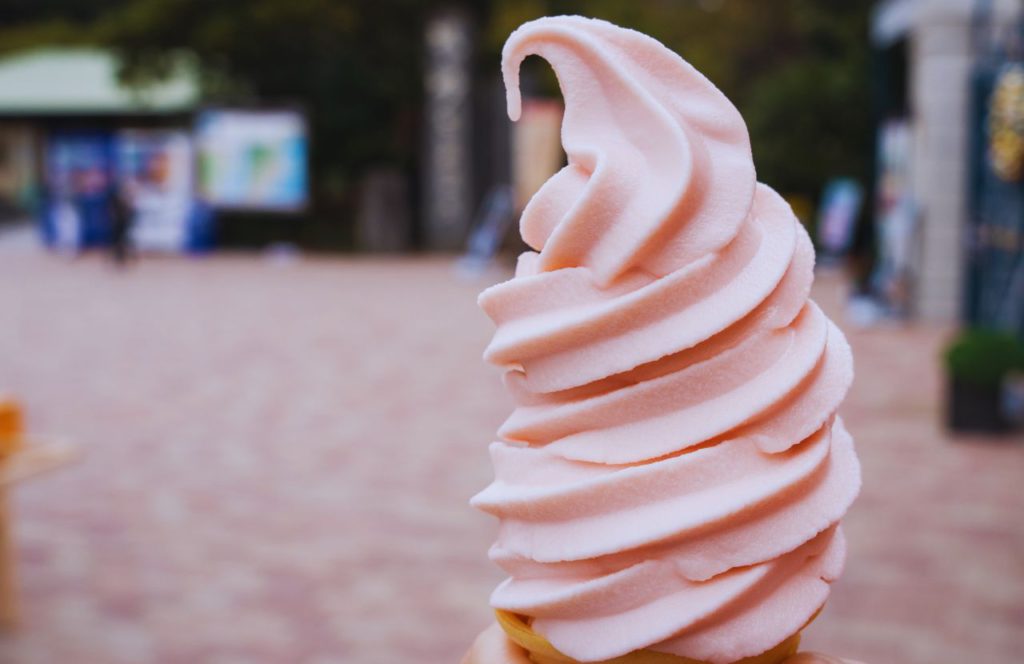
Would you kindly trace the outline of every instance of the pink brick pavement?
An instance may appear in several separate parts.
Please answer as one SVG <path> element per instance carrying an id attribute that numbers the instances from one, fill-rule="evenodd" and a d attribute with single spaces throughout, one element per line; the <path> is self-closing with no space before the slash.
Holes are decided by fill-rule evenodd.
<path id="1" fill-rule="evenodd" d="M 460 282 L 447 259 L 306 259 L 278 266 L 254 256 L 146 260 L 123 274 L 93 256 L 73 261 L 30 252 L 0 253 L 0 388 L 16 392 L 27 405 L 33 430 L 71 435 L 87 451 L 83 463 L 17 488 L 14 506 L 25 621 L 19 633 L 0 637 L 0 661 L 13 663 L 268 662 L 383 664 L 453 662 L 488 619 L 487 595 L 500 576 L 485 558 L 494 525 L 465 504 L 491 477 L 486 445 L 510 407 L 495 373 L 479 360 L 492 328 L 474 303 L 482 283 Z M 858 380 L 843 411 L 858 444 L 865 471 L 865 491 L 846 522 L 851 548 L 848 570 L 806 643 L 877 664 L 998 663 L 1020 661 L 1024 645 L 1024 445 L 982 440 L 952 443 L 936 421 L 941 383 L 935 360 L 944 332 L 914 327 L 857 331 L 848 329 L 858 361 Z M 819 299 L 836 316 L 840 290 L 834 277 L 818 286 Z"/>

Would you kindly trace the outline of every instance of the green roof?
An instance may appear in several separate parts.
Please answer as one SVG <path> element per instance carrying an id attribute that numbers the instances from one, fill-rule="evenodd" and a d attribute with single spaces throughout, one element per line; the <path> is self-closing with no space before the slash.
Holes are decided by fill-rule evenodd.
<path id="1" fill-rule="evenodd" d="M 99 49 L 76 48 L 36 50 L 24 52 L 0 59 L 0 114 L 109 114 L 170 113 L 191 110 L 199 101 L 199 87 L 193 71 L 183 66 L 163 81 L 142 87 L 127 86 L 118 80 L 118 60 L 113 54 Z"/>

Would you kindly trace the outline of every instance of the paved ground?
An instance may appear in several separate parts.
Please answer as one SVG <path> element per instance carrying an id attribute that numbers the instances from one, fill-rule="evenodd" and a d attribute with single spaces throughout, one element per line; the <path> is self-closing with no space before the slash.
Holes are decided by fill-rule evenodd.
<path id="1" fill-rule="evenodd" d="M 491 328 L 474 303 L 481 284 L 459 282 L 445 259 L 356 259 L 273 262 L 256 257 L 148 260 L 121 274 L 94 257 L 70 260 L 14 249 L 0 252 L 0 386 L 22 396 L 36 431 L 70 434 L 88 451 L 82 464 L 18 488 L 14 505 L 25 619 L 21 632 L 0 638 L 0 661 L 14 663 L 219 662 L 394 664 L 398 662 L 454 662 L 487 618 L 486 597 L 500 576 L 484 558 L 494 526 L 465 503 L 491 476 L 485 445 L 510 407 L 493 372 L 478 360 Z M 865 466 L 865 491 L 847 522 L 852 549 L 847 573 L 808 638 L 809 644 L 878 664 L 997 663 L 1019 661 L 1024 643 L 1024 445 L 989 441 L 950 442 L 936 422 L 940 384 L 935 361 L 943 334 L 926 329 L 883 329 L 850 334 L 858 360 L 858 381 L 844 411 Z M 826 277 L 818 295 L 835 314 L 839 296 L 837 282 Z"/>

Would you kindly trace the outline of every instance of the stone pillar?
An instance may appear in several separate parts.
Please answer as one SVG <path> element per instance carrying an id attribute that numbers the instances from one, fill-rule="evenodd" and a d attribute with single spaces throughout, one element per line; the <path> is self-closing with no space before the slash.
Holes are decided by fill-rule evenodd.
<path id="1" fill-rule="evenodd" d="M 426 68 L 425 157 L 423 165 L 424 241 L 425 248 L 437 250 L 454 250 L 464 247 L 472 217 L 473 183 L 471 136 L 472 102 L 472 80 L 471 61 L 473 44 L 471 20 L 467 13 L 456 8 L 445 8 L 433 15 L 427 23 L 425 32 L 426 48 Z"/>
<path id="2" fill-rule="evenodd" d="M 924 318 L 941 321 L 956 321 L 960 313 L 965 273 L 965 256 L 969 122 L 969 77 L 972 65 L 970 3 L 943 0 L 919 2 L 916 24 L 911 34 L 910 101 L 915 133 L 913 169 L 914 188 L 920 208 L 921 229 L 914 301 L 915 313 Z"/>
<path id="3" fill-rule="evenodd" d="M 967 203 L 969 140 L 972 120 L 969 116 L 970 75 L 977 55 L 972 39 L 972 17 L 980 5 L 972 0 L 919 0 L 915 5 L 911 42 L 910 71 L 910 103 L 914 126 L 913 184 L 920 209 L 921 226 L 914 301 L 915 313 L 925 319 L 948 322 L 958 320 L 961 314 L 965 277 L 965 245 L 967 238 Z M 1015 2 L 990 1 L 990 19 L 997 27 L 1011 22 L 1015 13 Z"/>

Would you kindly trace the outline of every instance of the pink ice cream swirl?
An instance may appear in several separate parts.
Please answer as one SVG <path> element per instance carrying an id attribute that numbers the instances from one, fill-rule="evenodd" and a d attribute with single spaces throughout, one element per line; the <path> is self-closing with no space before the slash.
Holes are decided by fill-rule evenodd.
<path id="1" fill-rule="evenodd" d="M 567 104 L 561 133 L 569 164 L 542 186 L 521 215 L 522 236 L 535 251 L 521 255 L 514 278 L 482 292 L 479 303 L 498 327 L 484 357 L 502 368 L 517 406 L 490 448 L 497 478 L 472 503 L 500 519 L 499 535 L 490 556 L 511 576 L 492 593 L 493 606 L 533 617 L 533 628 L 564 653 L 580 661 L 598 661 L 646 648 L 721 664 L 763 652 L 800 630 L 822 606 L 846 556 L 839 521 L 859 491 L 860 473 L 851 438 L 835 413 L 852 380 L 852 354 L 842 334 L 809 299 L 814 257 L 808 236 L 779 195 L 756 180 L 745 123 L 726 97 L 686 62 L 651 38 L 604 22 L 577 17 L 553 17 L 524 24 L 506 42 L 502 62 L 512 120 L 519 116 L 518 65 L 531 53 L 547 59 L 557 74 Z"/>

